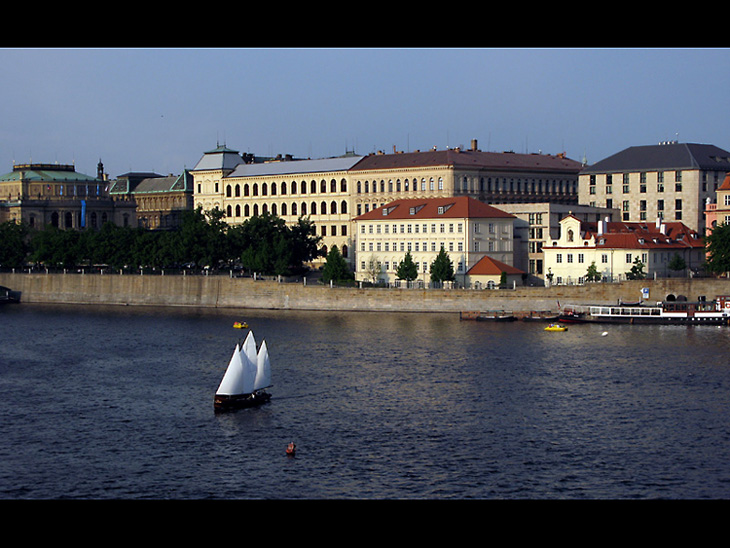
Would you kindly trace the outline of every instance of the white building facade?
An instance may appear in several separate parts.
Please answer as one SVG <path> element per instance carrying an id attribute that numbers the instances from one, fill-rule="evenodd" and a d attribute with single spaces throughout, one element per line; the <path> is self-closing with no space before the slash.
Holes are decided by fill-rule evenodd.
<path id="1" fill-rule="evenodd" d="M 354 218 L 356 244 L 355 277 L 360 281 L 392 283 L 397 280 L 396 270 L 408 252 L 418 267 L 418 280 L 427 284 L 430 280 L 430 267 L 443 247 L 453 264 L 457 284 L 467 285 L 466 272 L 484 256 L 489 256 L 502 263 L 512 265 L 514 260 L 514 216 L 468 196 L 396 200 Z"/>

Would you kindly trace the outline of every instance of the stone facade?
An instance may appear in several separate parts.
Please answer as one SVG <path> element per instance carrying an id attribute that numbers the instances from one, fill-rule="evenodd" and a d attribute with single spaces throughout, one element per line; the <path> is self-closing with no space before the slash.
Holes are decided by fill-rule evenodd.
<path id="1" fill-rule="evenodd" d="M 657 217 L 667 221 L 680 221 L 693 230 L 703 233 L 705 228 L 705 203 L 714 200 L 716 191 L 730 169 L 730 152 L 711 145 L 669 142 L 657 145 L 631 147 L 584 169 L 579 176 L 579 200 L 581 204 L 620 209 L 622 213 L 621 220 L 629 222 L 653 222 Z"/>

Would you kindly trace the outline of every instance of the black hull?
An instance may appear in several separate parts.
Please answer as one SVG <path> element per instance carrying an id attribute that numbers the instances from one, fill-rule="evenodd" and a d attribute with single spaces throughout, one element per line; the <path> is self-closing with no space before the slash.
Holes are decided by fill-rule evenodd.
<path id="1" fill-rule="evenodd" d="M 248 394 L 228 396 L 220 395 L 216 395 L 214 399 L 214 408 L 215 412 L 224 412 L 257 407 L 270 401 L 271 395 L 267 393 L 260 393 L 255 395 Z"/>
<path id="2" fill-rule="evenodd" d="M 0 286 L 0 304 L 16 304 L 20 302 L 21 296 L 21 291 L 15 291 L 3 286 Z"/>
<path id="3" fill-rule="evenodd" d="M 498 315 L 494 316 L 488 315 L 481 315 L 476 317 L 476 321 L 487 321 L 508 322 L 515 321 L 518 319 L 514 316 L 510 315 Z"/>
<path id="4" fill-rule="evenodd" d="M 561 316 L 559 320 L 562 323 L 586 323 L 609 324 L 632 325 L 681 325 L 685 326 L 692 325 L 713 325 L 717 326 L 730 325 L 730 319 L 726 317 L 681 317 L 677 318 L 659 317 L 605 317 L 584 315 L 582 316 Z"/>

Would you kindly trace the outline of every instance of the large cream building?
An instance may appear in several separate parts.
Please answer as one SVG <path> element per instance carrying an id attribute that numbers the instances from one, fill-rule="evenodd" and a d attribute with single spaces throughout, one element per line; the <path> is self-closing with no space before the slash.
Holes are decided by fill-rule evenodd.
<path id="1" fill-rule="evenodd" d="M 623 221 L 633 222 L 652 221 L 658 217 L 667 221 L 680 221 L 693 230 L 703 233 L 705 226 L 705 203 L 714 200 L 716 191 L 730 169 L 730 153 L 713 145 L 672 142 L 655 145 L 630 147 L 582 170 L 579 176 L 579 200 L 581 204 L 621 209 Z"/>
<path id="2" fill-rule="evenodd" d="M 242 223 L 249 217 L 265 211 L 274 213 L 288 222 L 296 222 L 300 215 L 308 216 L 314 223 L 326 249 L 336 244 L 352 265 L 355 257 L 349 252 L 358 244 L 352 219 L 390 202 L 401 199 L 468 196 L 486 203 L 498 201 L 508 203 L 529 202 L 578 203 L 578 175 L 583 165 L 562 155 L 500 153 L 479 151 L 474 140 L 470 149 L 458 148 L 409 152 L 378 153 L 365 156 L 347 155 L 342 157 L 314 160 L 290 160 L 255 162 L 252 157 L 243 158 L 237 151 L 221 146 L 206 153 L 191 171 L 194 181 L 194 207 L 202 206 L 204 210 L 218 208 L 225 212 L 228 224 Z"/>
<path id="3" fill-rule="evenodd" d="M 397 280 L 396 269 L 409 252 L 419 272 L 418 280 L 428 283 L 430 279 L 429 268 L 442 248 L 446 251 L 453 264 L 456 280 L 461 285 L 468 286 L 467 271 L 485 256 L 511 266 L 514 260 L 513 215 L 466 196 L 439 198 L 416 198 L 397 200 L 371 210 L 355 218 L 357 245 L 355 276 L 357 280 L 391 283 Z"/>

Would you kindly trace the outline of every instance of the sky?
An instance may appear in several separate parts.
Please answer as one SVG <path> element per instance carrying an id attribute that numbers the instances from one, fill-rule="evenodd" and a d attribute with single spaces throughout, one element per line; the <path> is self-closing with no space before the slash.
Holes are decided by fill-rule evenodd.
<path id="1" fill-rule="evenodd" d="M 557 154 L 563 152 L 570 158 L 592 164 L 631 146 L 650 145 L 669 140 L 712 144 L 730 151 L 730 49 L 486 48 L 281 48 L 49 48 L 1 48 L 0 174 L 10 172 L 14 163 L 74 163 L 78 172 L 94 176 L 100 159 L 111 178 L 130 172 L 154 172 L 165 175 L 193 168 L 203 154 L 219 145 L 260 156 L 291 155 L 300 158 L 327 158 L 354 151 L 359 154 L 467 146 L 476 138 L 480 150 Z"/>

